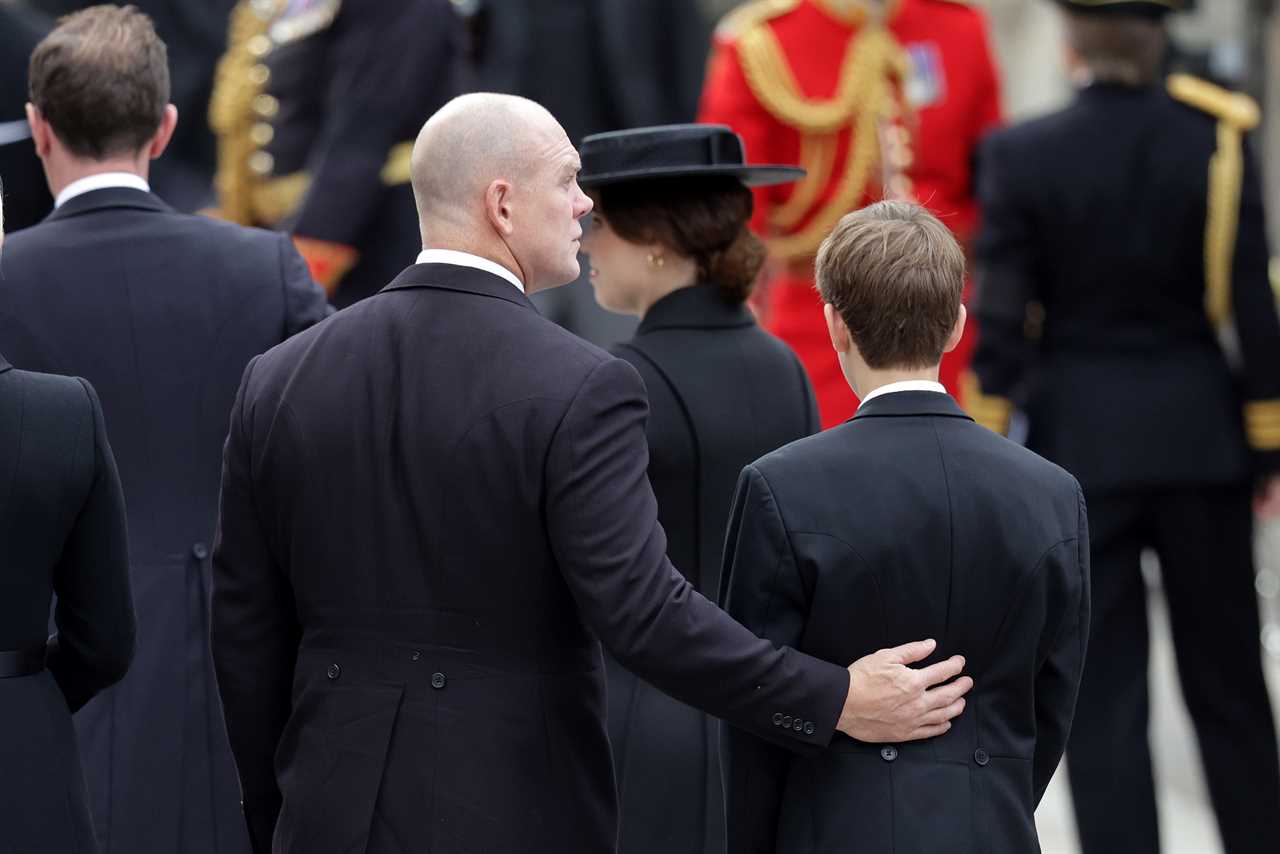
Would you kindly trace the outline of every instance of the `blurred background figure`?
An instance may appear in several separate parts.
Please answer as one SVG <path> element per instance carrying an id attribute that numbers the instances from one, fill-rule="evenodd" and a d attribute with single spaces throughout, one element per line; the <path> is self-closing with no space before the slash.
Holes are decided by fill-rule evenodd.
<path id="1" fill-rule="evenodd" d="M 28 120 L 57 209 L 45 221 L 8 237 L 0 267 L 0 349 L 20 369 L 85 377 L 97 389 L 112 437 L 127 501 L 130 568 L 138 615 L 138 655 L 128 676 L 75 716 L 99 841 L 108 854 L 234 854 L 247 850 L 234 768 L 223 725 L 209 650 L 209 544 L 215 521 L 222 445 L 236 388 L 249 359 L 325 316 L 329 309 L 287 236 L 176 212 L 149 189 L 149 163 L 161 156 L 179 120 L 170 102 L 167 52 L 145 15 L 105 4 L 68 16 L 37 46 L 31 61 Z"/>
<path id="2" fill-rule="evenodd" d="M 0 175 L 5 176 L 4 199 L 9 230 L 16 231 L 38 222 L 52 209 L 53 203 L 39 166 L 25 114 L 27 66 L 32 50 L 52 26 L 52 21 L 16 0 L 0 0 Z"/>
<path id="3" fill-rule="evenodd" d="M 218 215 L 231 221 L 289 231 L 316 278 L 340 307 L 375 292 L 412 261 L 421 247 L 409 179 L 411 143 L 423 120 L 461 90 L 462 26 L 448 0 L 412 0 L 395 4 L 384 0 L 241 0 L 232 12 L 227 52 L 219 63 L 209 118 L 218 137 Z"/>
<path id="4" fill-rule="evenodd" d="M 924 203 L 967 244 L 977 221 L 970 168 L 979 139 L 1001 121 L 999 85 L 982 12 L 967 4 L 938 0 L 757 0 L 731 12 L 718 29 L 702 98 L 700 121 L 727 124 L 743 136 L 751 157 L 762 162 L 800 162 L 809 176 L 792 189 L 770 188 L 757 193 L 753 228 L 767 240 L 772 263 L 762 305 L 766 326 L 794 347 L 805 365 L 816 392 L 824 427 L 851 417 L 856 406 L 832 352 L 813 281 L 813 259 L 818 246 L 842 215 L 883 197 L 914 199 Z M 953 393 L 973 342 L 971 333 L 943 363 L 942 381 Z"/>
<path id="5" fill-rule="evenodd" d="M 787 167 L 745 166 L 741 140 L 724 126 L 682 125 L 587 136 L 580 149 L 584 169 L 578 180 L 596 205 L 582 246 L 589 259 L 591 284 L 602 308 L 641 318 L 636 335 L 612 351 L 635 366 L 646 386 L 650 409 L 646 428 L 651 481 L 671 560 L 699 592 L 714 602 L 719 595 L 721 554 L 734 487 L 742 467 L 766 453 L 819 430 L 816 405 L 801 363 L 785 344 L 759 328 L 745 304 L 765 257 L 765 247 L 748 229 L 753 201 L 749 188 L 796 181 L 803 172 Z M 620 805 L 619 854 L 714 854 L 725 850 L 718 722 L 637 678 L 606 654 L 608 677 L 608 719 Z"/>
<path id="6" fill-rule="evenodd" d="M 0 783 L 0 821 L 7 850 L 56 854 L 94 854 L 98 851 L 71 713 L 125 675 L 135 649 L 135 620 L 130 588 L 124 500 L 98 397 L 86 381 L 14 370 L 0 352 L 0 592 L 0 755 L 4 756 L 5 780 Z M 0 185 L 0 258 L 3 246 L 5 209 Z M 47 631 L 52 598 L 56 595 L 52 636 Z"/>
<path id="7" fill-rule="evenodd" d="M 1140 553 L 1151 548 L 1158 557 L 1182 688 L 1195 730 L 1221 837 L 1230 853 L 1280 850 L 1280 760 L 1263 671 L 1253 556 L 1253 512 L 1280 517 L 1280 320 L 1270 283 L 1260 169 L 1245 136 L 1260 120 L 1256 102 L 1184 73 L 1166 76 L 1167 40 L 1164 19 L 1179 0 L 1140 0 L 1102 5 L 1090 0 L 1064 0 L 1069 65 L 1079 93 L 1066 109 L 990 137 L 981 156 L 978 316 L 983 330 L 974 364 L 981 386 L 972 411 L 995 430 L 1005 431 L 1015 402 L 1028 418 L 1027 445 L 1077 475 L 1087 495 L 1093 550 L 1093 616 L 1088 659 L 1068 751 L 1068 768 L 1082 847 L 1087 854 L 1160 850 L 1149 737 L 1148 616 Z"/>

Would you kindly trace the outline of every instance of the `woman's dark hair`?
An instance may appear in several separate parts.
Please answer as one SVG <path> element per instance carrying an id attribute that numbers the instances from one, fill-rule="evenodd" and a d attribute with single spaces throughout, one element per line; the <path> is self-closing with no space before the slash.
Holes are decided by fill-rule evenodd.
<path id="1" fill-rule="evenodd" d="M 747 228 L 753 209 L 753 195 L 738 179 L 729 177 L 697 177 L 688 179 L 667 178 L 606 185 L 589 191 L 600 213 L 619 236 L 633 243 L 657 243 L 696 262 L 700 281 L 717 285 L 724 299 L 741 303 L 749 296 L 766 255 L 765 245 Z"/>

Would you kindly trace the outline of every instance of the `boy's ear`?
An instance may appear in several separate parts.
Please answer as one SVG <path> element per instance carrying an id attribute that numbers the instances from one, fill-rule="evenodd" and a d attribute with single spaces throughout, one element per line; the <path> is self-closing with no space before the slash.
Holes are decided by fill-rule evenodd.
<path id="1" fill-rule="evenodd" d="M 842 354 L 847 353 L 852 345 L 851 335 L 846 324 L 832 304 L 826 302 L 823 307 L 824 315 L 832 345 L 836 352 Z"/>
<path id="2" fill-rule="evenodd" d="M 967 318 L 967 311 L 964 305 L 960 304 L 956 321 L 952 331 L 943 349 L 944 353 L 952 352 L 958 345 L 962 338 Z"/>

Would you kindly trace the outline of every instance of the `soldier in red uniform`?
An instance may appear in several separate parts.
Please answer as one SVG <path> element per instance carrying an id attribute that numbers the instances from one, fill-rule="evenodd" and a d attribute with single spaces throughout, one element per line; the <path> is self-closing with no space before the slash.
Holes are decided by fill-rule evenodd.
<path id="1" fill-rule="evenodd" d="M 728 124 L 743 136 L 752 158 L 760 162 L 802 163 L 809 177 L 795 186 L 758 189 L 753 227 L 767 240 L 773 260 L 762 307 L 766 325 L 795 349 L 806 366 L 817 394 L 824 428 L 847 419 L 856 407 L 834 357 L 813 282 L 813 259 L 819 244 L 843 214 L 885 197 L 910 198 L 928 206 L 966 245 L 977 224 L 970 163 L 980 137 L 1001 122 L 999 87 L 982 12 L 956 0 L 755 0 L 729 14 L 718 27 L 701 104 L 700 121 Z M 952 392 L 973 348 L 972 332 L 942 365 L 942 380 Z"/>

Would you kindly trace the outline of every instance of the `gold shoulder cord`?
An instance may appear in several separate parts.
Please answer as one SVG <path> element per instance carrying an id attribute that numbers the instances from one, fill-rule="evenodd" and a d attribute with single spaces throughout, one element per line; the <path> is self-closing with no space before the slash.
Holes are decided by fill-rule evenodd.
<path id="1" fill-rule="evenodd" d="M 804 217 L 827 184 L 833 170 L 840 131 L 851 126 L 852 136 L 841 181 L 832 200 L 799 232 L 767 240 L 771 254 L 783 260 L 803 260 L 811 257 L 838 220 L 855 206 L 865 192 L 880 154 L 879 123 L 897 110 L 895 91 L 907 74 L 907 55 L 884 26 L 866 22 L 844 56 L 836 95 L 828 100 L 811 99 L 803 94 L 783 50 L 767 21 L 783 6 L 795 7 L 793 0 L 779 0 L 771 5 L 772 15 L 759 8 L 752 17 L 735 22 L 739 59 L 748 84 L 759 102 L 773 117 L 801 132 L 801 164 L 809 173 L 770 219 L 779 229 L 792 227 Z"/>
<path id="2" fill-rule="evenodd" d="M 1168 80 L 1168 90 L 1175 99 L 1217 117 L 1217 150 L 1210 160 L 1205 243 L 1206 311 L 1213 326 L 1217 328 L 1229 322 L 1231 314 L 1231 280 L 1233 259 L 1237 236 L 1243 177 L 1243 134 L 1257 126 L 1261 118 L 1257 104 L 1247 96 L 1230 92 L 1190 75 L 1174 74 Z"/>
<path id="3" fill-rule="evenodd" d="M 255 121 L 253 107 L 254 99 L 262 96 L 266 81 L 252 71 L 260 63 L 253 49 L 269 35 L 270 17 L 261 15 L 262 1 L 242 0 L 233 8 L 229 26 L 228 49 L 218 63 L 209 111 L 209 121 L 217 139 L 217 170 L 214 179 L 221 217 L 245 225 L 253 224 L 253 188 L 255 177 L 249 167 L 249 159 L 258 148 L 251 135 Z"/>

